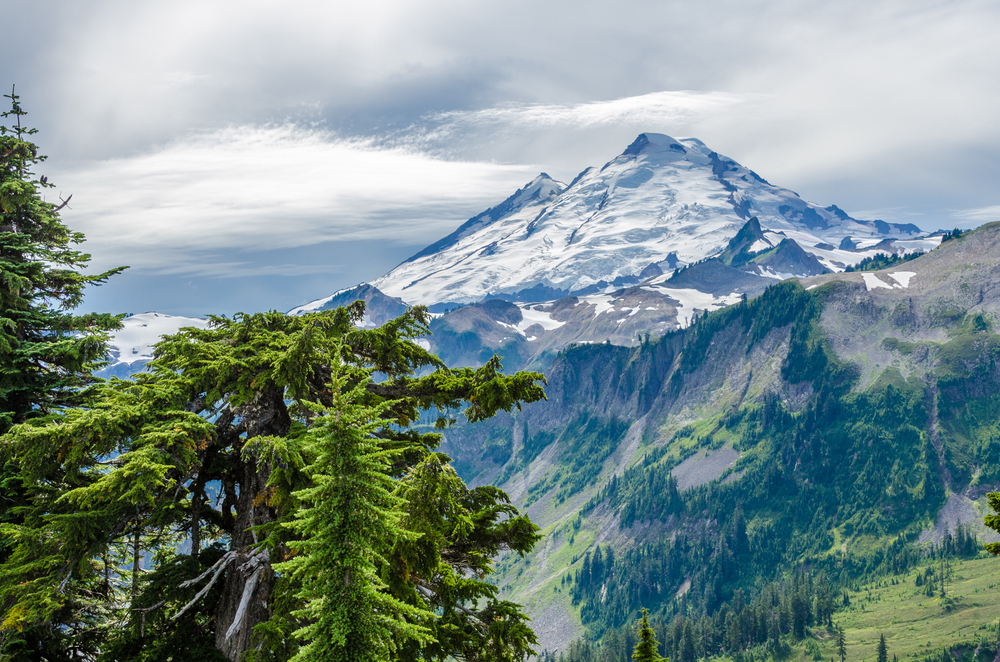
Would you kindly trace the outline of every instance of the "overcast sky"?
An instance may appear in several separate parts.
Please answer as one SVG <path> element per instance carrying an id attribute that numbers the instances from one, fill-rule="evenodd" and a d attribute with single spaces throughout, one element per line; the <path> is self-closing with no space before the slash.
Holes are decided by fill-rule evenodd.
<path id="1" fill-rule="evenodd" d="M 288 308 L 376 277 L 484 209 L 498 203 L 541 171 L 567 182 L 586 166 L 607 163 L 644 130 L 700 138 L 710 147 L 816 203 L 838 205 L 856 216 L 914 223 L 924 228 L 971 227 L 1000 217 L 1000 3 L 992 2 L 753 0 L 554 2 L 439 0 L 386 2 L 236 1 L 4 0 L 0 88 L 16 84 L 47 161 L 43 170 L 72 201 L 63 220 L 87 234 L 94 269 L 129 263 L 131 270 L 89 295 L 86 307 L 117 312 L 156 311 L 191 315 Z"/>

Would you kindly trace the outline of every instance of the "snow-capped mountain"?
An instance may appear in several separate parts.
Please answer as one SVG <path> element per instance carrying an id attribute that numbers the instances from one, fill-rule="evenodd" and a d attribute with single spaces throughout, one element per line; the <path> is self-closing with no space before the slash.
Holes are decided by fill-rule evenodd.
<path id="1" fill-rule="evenodd" d="M 921 232 L 916 226 L 854 219 L 835 206 L 824 207 L 802 200 L 796 193 L 773 185 L 745 167 L 717 153 L 695 138 L 678 139 L 648 132 L 639 136 L 622 154 L 601 168 L 587 168 L 568 187 L 542 174 L 503 203 L 473 218 L 447 237 L 436 242 L 372 283 L 382 292 L 411 304 L 436 305 L 477 302 L 490 297 L 519 298 L 526 301 L 550 300 L 570 294 L 604 292 L 608 286 L 639 282 L 666 270 L 692 264 L 721 253 L 749 219 L 756 217 L 764 230 L 755 251 L 769 249 L 788 239 L 810 254 L 826 269 L 837 272 L 877 251 L 872 247 L 886 239 L 914 239 Z M 761 263 L 757 272 L 773 278 L 811 274 L 784 273 Z M 907 250 L 931 248 L 915 245 Z"/>

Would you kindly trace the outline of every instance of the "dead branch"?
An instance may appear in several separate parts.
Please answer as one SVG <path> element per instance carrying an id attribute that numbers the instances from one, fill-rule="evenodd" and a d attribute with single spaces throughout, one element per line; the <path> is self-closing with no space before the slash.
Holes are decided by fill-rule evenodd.
<path id="1" fill-rule="evenodd" d="M 196 578 L 184 582 L 179 585 L 180 588 L 186 588 L 197 583 L 214 571 L 214 574 L 206 586 L 196 594 L 194 598 L 185 605 L 178 613 L 171 617 L 171 620 L 176 620 L 181 616 L 192 606 L 202 599 L 209 591 L 229 564 L 237 558 L 237 552 L 231 550 L 222 557 L 210 568 Z"/>
<path id="2" fill-rule="evenodd" d="M 67 206 L 73 196 L 72 197 L 72 193 L 67 199 L 63 200 L 61 204 L 57 207 L 52 210 L 51 213 L 56 213 L 60 211 Z"/>

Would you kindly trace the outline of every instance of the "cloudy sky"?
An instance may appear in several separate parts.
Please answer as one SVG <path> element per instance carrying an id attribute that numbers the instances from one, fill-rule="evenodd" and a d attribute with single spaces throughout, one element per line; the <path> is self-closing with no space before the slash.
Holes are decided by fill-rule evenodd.
<path id="1" fill-rule="evenodd" d="M 0 88 L 16 84 L 48 161 L 43 170 L 58 186 L 51 194 L 74 195 L 64 221 L 87 234 L 94 269 L 128 263 L 133 268 L 88 296 L 87 308 L 196 315 L 291 307 L 380 275 L 480 211 L 497 203 L 542 170 L 566 182 L 585 167 L 610 161 L 643 130 L 697 138 L 776 183 L 822 205 L 835 204 L 857 216 L 915 223 L 923 228 L 972 227 L 1000 217 L 1000 5 L 994 1 L 668 1 L 482 2 L 454 0 L 340 2 L 255 0 L 146 2 L 133 0 L 4 0 Z"/>

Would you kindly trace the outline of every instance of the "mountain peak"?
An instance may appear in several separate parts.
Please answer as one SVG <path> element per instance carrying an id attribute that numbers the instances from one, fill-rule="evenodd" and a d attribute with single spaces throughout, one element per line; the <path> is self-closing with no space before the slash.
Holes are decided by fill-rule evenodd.
<path id="1" fill-rule="evenodd" d="M 837 271 L 866 257 L 864 253 L 837 249 L 845 235 L 879 239 L 914 236 L 916 228 L 856 220 L 837 208 L 821 207 L 768 182 L 744 166 L 711 150 L 699 140 L 645 131 L 604 167 L 584 169 L 567 188 L 543 172 L 500 204 L 467 221 L 452 234 L 431 245 L 373 283 L 385 293 L 410 303 L 435 304 L 471 303 L 492 297 L 524 297 L 523 292 L 539 290 L 560 295 L 600 291 L 621 279 L 637 279 L 647 266 L 675 256 L 675 266 L 689 265 L 722 253 L 742 227 L 745 256 L 774 248 L 786 237 L 820 260 L 824 268 Z M 808 269 L 775 269 L 775 273 L 811 273 L 818 270 L 811 262 Z M 801 256 L 790 255 L 791 263 L 802 263 Z"/>
<path id="2" fill-rule="evenodd" d="M 673 151 L 680 154 L 688 152 L 682 144 L 677 140 L 668 135 L 656 133 L 642 133 L 629 145 L 623 153 L 623 155 L 636 155 L 641 153 Z"/>

